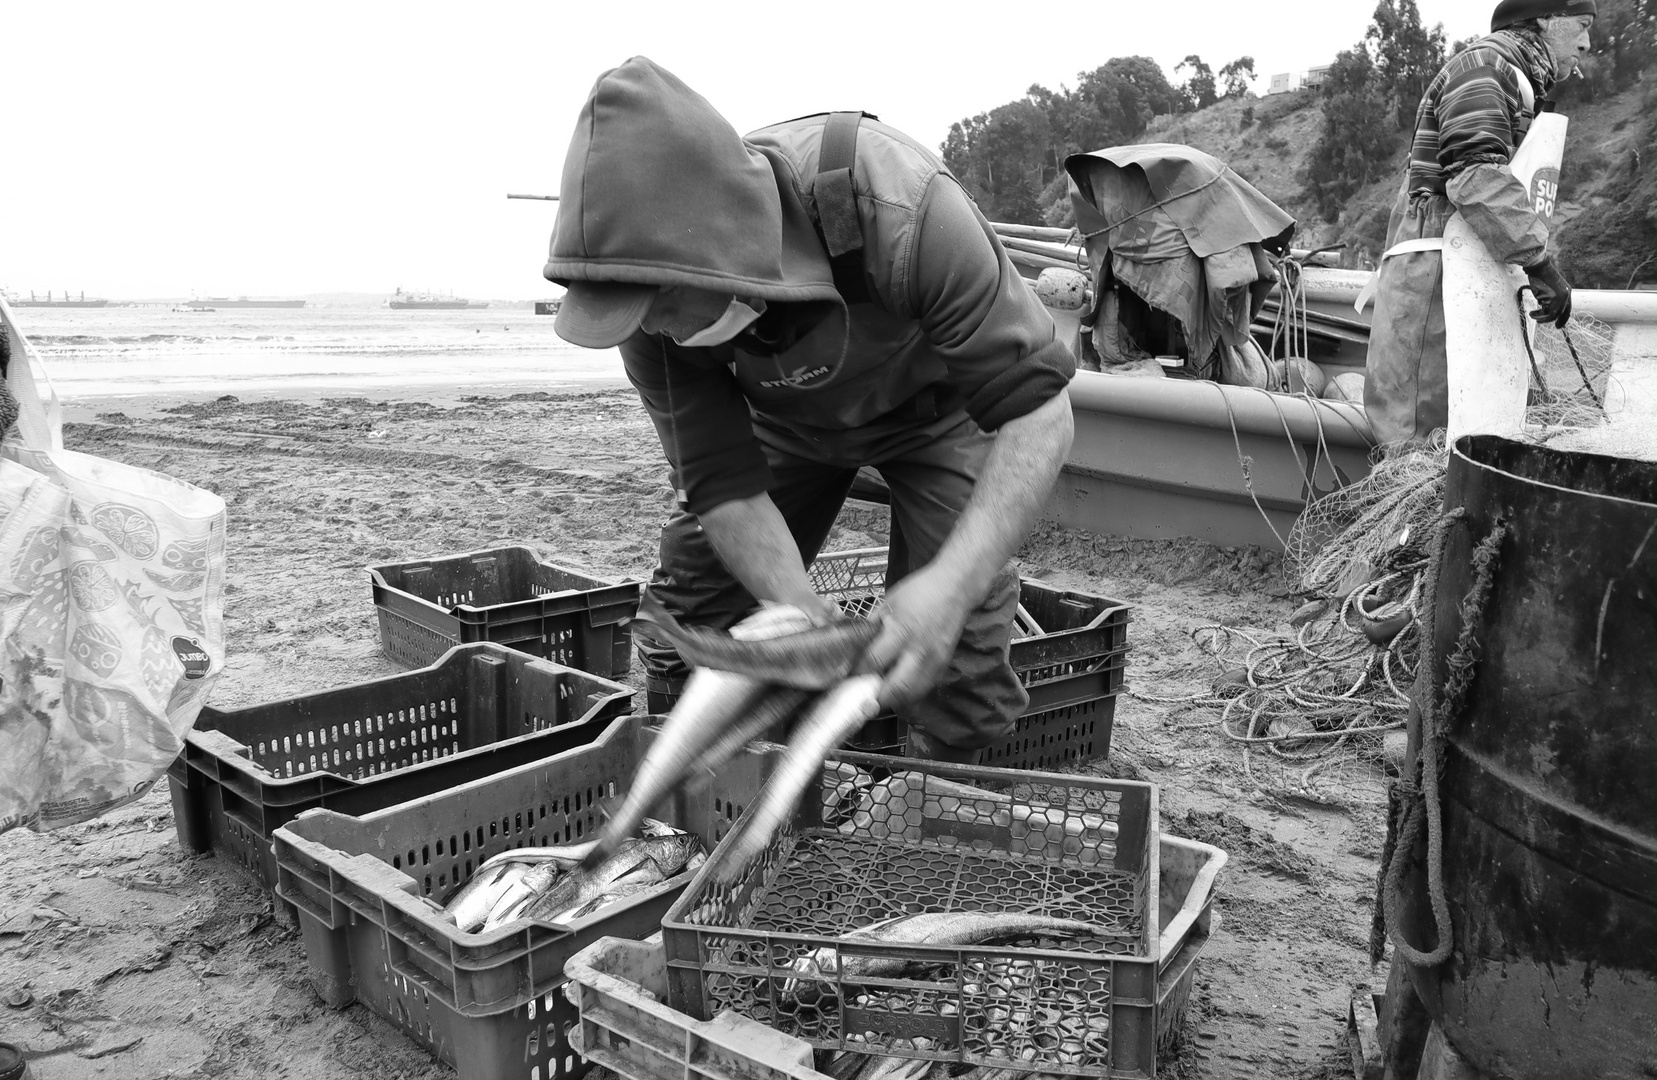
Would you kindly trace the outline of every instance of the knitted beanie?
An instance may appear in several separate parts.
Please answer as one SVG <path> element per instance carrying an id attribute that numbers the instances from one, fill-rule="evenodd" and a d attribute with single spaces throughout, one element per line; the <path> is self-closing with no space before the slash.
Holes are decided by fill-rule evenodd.
<path id="1" fill-rule="evenodd" d="M 1501 0 L 1493 13 L 1491 27 L 1492 33 L 1527 20 L 1560 16 L 1597 15 L 1596 0 Z"/>

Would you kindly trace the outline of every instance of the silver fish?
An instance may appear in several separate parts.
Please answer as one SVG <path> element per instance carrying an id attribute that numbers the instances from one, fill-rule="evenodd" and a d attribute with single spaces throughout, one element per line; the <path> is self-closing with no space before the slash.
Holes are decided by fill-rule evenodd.
<path id="1" fill-rule="evenodd" d="M 544 895 L 565 873 L 557 862 L 548 861 L 528 865 L 526 871 L 503 893 L 489 912 L 481 927 L 481 932 L 487 932 L 520 916 L 526 907 L 538 897 Z"/>
<path id="2" fill-rule="evenodd" d="M 776 725 L 792 717 L 806 702 L 811 695 L 809 691 L 786 687 L 770 687 L 748 715 L 726 730 L 686 771 L 687 783 L 713 779 L 721 767 L 749 744 L 760 739 Z"/>
<path id="3" fill-rule="evenodd" d="M 500 862 L 490 866 L 481 867 L 467 882 L 451 895 L 445 905 L 445 910 L 455 918 L 457 928 L 463 932 L 474 932 L 483 925 L 498 902 L 514 887 L 529 869 L 529 863 Z"/>
<path id="4" fill-rule="evenodd" d="M 720 884 L 729 885 L 739 878 L 768 845 L 786 821 L 801 795 L 820 781 L 822 766 L 828 755 L 880 711 L 877 692 L 882 682 L 881 676 L 870 674 L 850 677 L 816 700 L 796 731 L 779 766 L 757 800 L 724 843 L 728 861 L 721 861 Z"/>
<path id="5" fill-rule="evenodd" d="M 632 835 L 643 816 L 684 779 L 690 766 L 736 722 L 757 708 L 769 689 L 763 680 L 708 667 L 699 667 L 690 675 L 684 691 L 634 775 L 623 803 L 611 812 L 598 843 L 582 863 L 590 871 L 614 854 L 626 838 Z M 786 634 L 810 623 L 807 615 L 788 605 L 767 605 L 732 629 L 732 637 Z"/>
<path id="6" fill-rule="evenodd" d="M 648 864 L 628 876 L 606 891 L 582 905 L 557 914 L 550 921 L 565 923 L 587 916 L 628 896 L 642 892 L 670 878 L 658 869 L 653 872 L 649 869 L 655 864 Z M 693 872 L 706 862 L 706 855 L 698 851 L 675 876 L 682 876 Z"/>
<path id="7" fill-rule="evenodd" d="M 933 1060 L 895 1057 L 873 1058 L 864 1069 L 857 1074 L 856 1080 L 923 1080 L 938 1063 Z"/>
<path id="8" fill-rule="evenodd" d="M 673 836 L 628 841 L 619 851 L 594 869 L 578 869 L 565 875 L 550 889 L 522 908 L 517 917 L 559 922 L 558 916 L 580 909 L 594 899 L 619 886 L 630 883 L 656 884 L 678 874 L 702 847 L 700 838 L 686 833 L 678 833 Z"/>
<path id="9" fill-rule="evenodd" d="M 528 865 L 546 862 L 560 863 L 564 869 L 577 866 L 590 852 L 596 840 L 579 844 L 539 847 L 527 847 L 505 851 L 491 857 L 479 866 L 479 872 L 504 863 L 522 863 Z"/>
<path id="10" fill-rule="evenodd" d="M 705 628 L 682 626 L 660 606 L 642 605 L 635 620 L 675 648 L 682 659 L 693 666 L 744 675 L 763 682 L 813 690 L 827 690 L 847 676 L 880 630 L 876 625 L 863 621 L 846 621 L 763 638 L 742 639 Z"/>
<path id="11" fill-rule="evenodd" d="M 897 917 L 867 926 L 843 935 L 843 939 L 906 945 L 952 946 L 979 945 L 1001 940 L 1034 937 L 1069 939 L 1109 935 L 1110 929 L 1083 921 L 1018 913 L 962 912 L 927 912 Z M 837 949 L 826 945 L 796 960 L 790 967 L 799 977 L 832 980 L 896 977 L 914 962 L 911 958 L 896 956 L 852 956 L 842 964 Z M 794 994 L 799 980 L 786 979 L 783 992 Z"/>

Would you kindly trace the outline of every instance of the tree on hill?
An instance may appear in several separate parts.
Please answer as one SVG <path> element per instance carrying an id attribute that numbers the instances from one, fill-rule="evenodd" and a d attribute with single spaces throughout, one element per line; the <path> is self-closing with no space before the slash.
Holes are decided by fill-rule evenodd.
<path id="1" fill-rule="evenodd" d="M 1556 240 L 1562 266 L 1574 285 L 1622 290 L 1644 281 L 1657 280 L 1657 163 L 1643 160 L 1637 150 L 1630 160 L 1598 194 L 1591 207 L 1561 227 Z M 1645 115 L 1636 145 L 1657 146 L 1657 88 L 1647 91 Z"/>
<path id="2" fill-rule="evenodd" d="M 1042 107 L 1027 97 L 952 125 L 942 151 L 943 162 L 964 185 L 991 219 L 1032 223 L 1042 220 L 1038 196 L 1045 183 L 1043 172 L 1051 141 L 1047 116 Z"/>
<path id="3" fill-rule="evenodd" d="M 1228 99 L 1233 98 L 1242 98 L 1249 93 L 1249 82 L 1256 77 L 1253 57 L 1244 55 L 1221 68 L 1220 77 L 1225 88 L 1223 96 Z"/>
<path id="4" fill-rule="evenodd" d="M 1399 137 L 1391 125 L 1376 122 L 1378 117 L 1389 115 L 1386 89 L 1368 50 L 1359 45 L 1338 55 L 1322 86 L 1323 116 L 1319 139 L 1311 153 L 1304 177 L 1307 197 L 1316 203 L 1320 214 L 1328 221 L 1337 221 L 1349 198 L 1388 170 Z"/>
<path id="5" fill-rule="evenodd" d="M 1375 67 L 1391 101 L 1397 126 L 1400 131 L 1413 131 L 1416 113 L 1426 89 L 1446 61 L 1446 37 L 1441 23 L 1428 30 L 1422 23 L 1416 0 L 1379 0 L 1364 40 L 1372 47 Z"/>
<path id="6" fill-rule="evenodd" d="M 1175 69 L 1175 75 L 1187 70 L 1191 71 L 1181 86 L 1189 108 L 1200 110 L 1216 103 L 1219 99 L 1216 81 L 1213 71 L 1197 54 L 1187 56 Z"/>
<path id="7" fill-rule="evenodd" d="M 1090 150 L 1129 142 L 1141 135 L 1153 117 L 1178 111 L 1183 98 L 1153 59 L 1142 56 L 1113 58 L 1093 71 L 1079 74 L 1076 94 L 1082 107 L 1078 112 L 1079 128 L 1067 134 L 1075 150 Z"/>

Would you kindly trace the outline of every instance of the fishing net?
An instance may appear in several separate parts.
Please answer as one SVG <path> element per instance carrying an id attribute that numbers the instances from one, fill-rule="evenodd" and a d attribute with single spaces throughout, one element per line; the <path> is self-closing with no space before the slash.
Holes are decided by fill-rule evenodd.
<path id="1" fill-rule="evenodd" d="M 1153 699 L 1186 704 L 1203 716 L 1187 727 L 1212 727 L 1241 748 L 1242 767 L 1256 785 L 1271 792 L 1346 805 L 1383 805 L 1386 797 L 1386 734 L 1404 729 L 1423 636 L 1420 593 L 1442 507 L 1448 454 L 1442 436 L 1427 444 L 1384 448 L 1369 475 L 1316 501 L 1301 514 L 1287 539 L 1284 571 L 1307 601 L 1286 627 L 1273 630 L 1210 625 L 1192 630 L 1193 641 L 1216 665 L 1208 690 L 1190 697 Z M 1641 357 L 1618 351 L 1614 331 L 1599 320 L 1578 316 L 1565 331 L 1541 326 L 1535 336 L 1530 399 L 1523 438 L 1552 446 L 1657 459 L 1657 378 L 1649 393 L 1624 384 L 1638 381 Z"/>
<path id="2" fill-rule="evenodd" d="M 1618 340 L 1613 329 L 1598 320 L 1576 316 L 1564 332 L 1543 326 L 1536 339 L 1537 369 L 1532 380 L 1544 382 L 1546 389 L 1532 397 L 1543 399 L 1528 410 L 1524 439 L 1556 449 L 1600 454 L 1657 462 L 1657 369 L 1653 348 L 1627 344 Z"/>

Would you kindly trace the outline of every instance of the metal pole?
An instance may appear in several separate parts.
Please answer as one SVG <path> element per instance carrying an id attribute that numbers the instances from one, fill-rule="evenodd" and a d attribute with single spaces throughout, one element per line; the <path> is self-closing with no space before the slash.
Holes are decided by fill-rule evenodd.
<path id="1" fill-rule="evenodd" d="M 506 197 L 510 199 L 538 200 L 547 201 L 559 201 L 559 196 L 554 195 L 514 194 L 509 193 Z"/>

